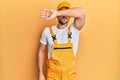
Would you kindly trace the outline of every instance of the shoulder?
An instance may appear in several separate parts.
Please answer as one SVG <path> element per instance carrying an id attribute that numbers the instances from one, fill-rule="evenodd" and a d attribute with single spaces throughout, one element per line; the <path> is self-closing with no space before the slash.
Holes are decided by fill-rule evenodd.
<path id="1" fill-rule="evenodd" d="M 46 34 L 44 35 L 50 34 L 50 27 L 45 27 L 43 30 L 42 34 Z M 51 26 L 52 30 L 54 31 L 56 28 L 56 26 Z"/>
<path id="2" fill-rule="evenodd" d="M 46 31 L 49 31 L 50 27 L 46 27 L 45 26 L 44 31 L 48 32 Z M 53 30 L 56 29 L 56 26 L 51 26 L 51 27 Z"/>
<path id="3" fill-rule="evenodd" d="M 42 38 L 47 38 L 47 37 L 49 34 L 49 27 L 45 27 L 42 32 Z"/>
<path id="4" fill-rule="evenodd" d="M 49 31 L 49 27 L 45 27 L 43 30 L 44 34 L 45 33 Z"/>
<path id="5" fill-rule="evenodd" d="M 51 26 L 52 30 L 54 30 L 58 27 L 54 25 L 55 26 Z"/>

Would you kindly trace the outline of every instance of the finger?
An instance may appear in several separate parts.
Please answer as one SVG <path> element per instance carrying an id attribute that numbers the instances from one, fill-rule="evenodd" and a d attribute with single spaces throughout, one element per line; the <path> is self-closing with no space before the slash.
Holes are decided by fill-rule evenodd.
<path id="1" fill-rule="evenodd" d="M 47 18 L 46 15 L 42 15 L 39 17 L 43 18 Z"/>
<path id="2" fill-rule="evenodd" d="M 41 14 L 41 16 L 46 16 L 46 14 Z"/>
<path id="3" fill-rule="evenodd" d="M 47 18 L 46 15 L 42 15 L 39 17 L 43 17 Z"/>
<path id="4" fill-rule="evenodd" d="M 41 13 L 40 16 L 46 16 L 46 13 Z"/>
<path id="5" fill-rule="evenodd" d="M 51 18 L 44 18 L 47 20 L 53 19 Z"/>
<path id="6" fill-rule="evenodd" d="M 41 16 L 43 14 L 47 14 L 47 11 L 41 11 Z"/>
<path id="7" fill-rule="evenodd" d="M 43 8 L 42 13 L 46 13 L 50 10 L 47 9 L 44 9 Z"/>
<path id="8" fill-rule="evenodd" d="M 46 14 L 46 12 L 42 11 L 41 14 Z"/>
<path id="9" fill-rule="evenodd" d="M 49 10 L 47 10 L 46 16 L 49 17 Z"/>
<path id="10" fill-rule="evenodd" d="M 46 13 L 49 9 L 44 9 L 40 12 L 42 13 Z"/>
<path id="11" fill-rule="evenodd" d="M 44 9 L 41 13 L 41 15 L 47 15 L 45 16 L 49 17 L 49 9 Z"/>
<path id="12" fill-rule="evenodd" d="M 43 18 L 47 18 L 47 13 L 43 14 L 41 14 L 40 17 Z"/>

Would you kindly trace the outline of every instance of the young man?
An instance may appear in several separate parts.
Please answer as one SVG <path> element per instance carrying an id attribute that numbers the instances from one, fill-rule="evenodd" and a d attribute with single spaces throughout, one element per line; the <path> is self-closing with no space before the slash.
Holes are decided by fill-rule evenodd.
<path id="1" fill-rule="evenodd" d="M 45 9 L 41 11 L 41 18 L 48 20 L 57 17 L 58 21 L 58 22 L 57 26 L 47 27 L 43 30 L 42 36 L 40 40 L 39 56 L 39 80 L 76 80 L 76 76 L 75 61 L 78 45 L 79 36 L 80 32 L 83 27 L 85 23 L 85 9 L 83 8 L 75 7 L 73 8 L 72 9 L 70 4 L 66 2 L 63 2 L 58 5 L 57 10 L 49 9 Z M 47 74 L 46 78 L 45 75 L 43 73 L 43 64 L 45 60 L 44 56 L 45 57 L 46 56 L 45 52 L 47 47 L 45 46 L 48 45 L 48 58 L 47 62 L 48 66 L 47 69 Z M 71 17 L 74 18 L 74 22 L 69 26 L 68 25 L 69 20 Z"/>

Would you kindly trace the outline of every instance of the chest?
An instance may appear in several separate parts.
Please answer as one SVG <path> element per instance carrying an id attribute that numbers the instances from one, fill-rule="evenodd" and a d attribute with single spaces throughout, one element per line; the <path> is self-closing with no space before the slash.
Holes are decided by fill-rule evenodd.
<path id="1" fill-rule="evenodd" d="M 66 43 L 67 43 L 68 38 L 68 34 L 67 31 L 54 31 L 54 32 L 56 36 L 56 38 L 59 44 Z M 48 44 L 51 44 L 49 45 L 53 44 L 53 39 L 49 33 L 48 40 Z"/>

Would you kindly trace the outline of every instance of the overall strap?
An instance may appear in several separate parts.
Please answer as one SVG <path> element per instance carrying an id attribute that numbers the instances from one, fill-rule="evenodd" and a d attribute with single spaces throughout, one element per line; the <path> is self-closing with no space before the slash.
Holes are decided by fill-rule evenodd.
<path id="1" fill-rule="evenodd" d="M 49 27 L 49 28 L 51 35 L 52 39 L 53 37 L 54 44 L 57 44 L 57 41 L 56 36 L 53 32 L 52 27 Z"/>
<path id="2" fill-rule="evenodd" d="M 72 33 L 70 29 L 70 25 L 68 28 L 68 43 L 71 43 L 71 40 L 72 36 L 71 38 Z"/>

